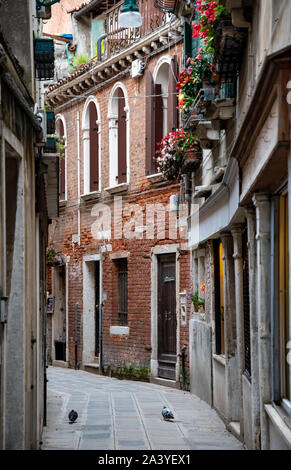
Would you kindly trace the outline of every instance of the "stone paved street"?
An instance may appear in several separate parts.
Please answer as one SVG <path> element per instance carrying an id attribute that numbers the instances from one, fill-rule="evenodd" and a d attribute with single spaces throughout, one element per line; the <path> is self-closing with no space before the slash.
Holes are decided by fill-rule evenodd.
<path id="1" fill-rule="evenodd" d="M 140 382 L 123 381 L 76 370 L 48 367 L 48 408 L 47 425 L 44 429 L 42 450 L 49 450 L 156 450 L 187 450 L 191 449 L 216 450 L 220 449 L 229 450 L 238 450 L 243 449 L 242 444 L 231 434 L 227 430 L 215 411 L 199 399 L 189 393 L 162 386 Z M 172 422 L 165 422 L 161 415 L 161 410 L 165 403 L 173 412 L 176 419 Z M 73 424 L 69 423 L 68 414 L 71 409 L 75 409 L 79 415 L 77 421 Z"/>

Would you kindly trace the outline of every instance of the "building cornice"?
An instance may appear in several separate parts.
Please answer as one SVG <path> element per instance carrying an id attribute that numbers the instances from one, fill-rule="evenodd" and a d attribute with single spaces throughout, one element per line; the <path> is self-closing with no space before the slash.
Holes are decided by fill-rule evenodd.
<path id="1" fill-rule="evenodd" d="M 159 53 L 175 45 L 183 39 L 182 32 L 183 27 L 181 20 L 178 19 L 160 28 L 131 45 L 114 56 L 100 63 L 93 65 L 91 61 L 82 68 L 81 67 L 69 76 L 62 79 L 56 83 L 48 86 L 46 93 L 46 101 L 52 108 L 58 108 L 65 103 L 69 103 L 77 97 L 86 95 L 98 86 L 103 85 L 107 81 L 118 77 L 122 72 L 129 73 L 131 64 L 135 59 L 140 58 L 147 62 L 150 57 Z"/>

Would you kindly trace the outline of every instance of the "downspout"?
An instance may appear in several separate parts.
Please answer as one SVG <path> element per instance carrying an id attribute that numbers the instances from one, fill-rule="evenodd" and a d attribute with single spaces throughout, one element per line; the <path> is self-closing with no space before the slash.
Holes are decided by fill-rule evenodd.
<path id="1" fill-rule="evenodd" d="M 80 247 L 81 241 L 81 229 L 80 210 L 80 204 L 81 200 L 80 195 L 80 114 L 78 110 L 77 117 L 77 149 L 78 169 L 78 244 Z"/>
<path id="2" fill-rule="evenodd" d="M 67 43 L 66 46 L 66 51 L 68 62 L 69 67 L 71 67 L 72 63 L 71 65 L 69 54 L 69 50 L 68 50 L 70 43 Z"/>

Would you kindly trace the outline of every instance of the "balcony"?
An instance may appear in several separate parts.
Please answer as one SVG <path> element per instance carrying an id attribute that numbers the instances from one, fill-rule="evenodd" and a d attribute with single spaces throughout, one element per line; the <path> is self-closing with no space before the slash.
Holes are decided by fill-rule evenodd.
<path id="1" fill-rule="evenodd" d="M 231 20 L 226 20 L 220 22 L 217 28 L 214 45 L 214 50 L 215 50 L 213 63 L 215 64 L 216 70 L 220 81 L 225 80 L 232 79 L 237 76 L 242 58 L 242 53 L 245 45 L 247 34 L 246 29 L 238 28 L 233 25 Z"/>
<path id="2" fill-rule="evenodd" d="M 119 28 L 118 19 L 120 11 L 123 7 L 123 0 L 105 13 L 105 23 L 106 33 L 104 38 L 102 39 L 105 43 L 104 54 L 101 60 L 106 59 L 126 48 L 143 37 L 153 32 L 157 29 L 163 26 L 170 21 L 170 16 L 167 12 L 158 10 L 152 1 L 139 1 L 138 4 L 140 13 L 143 19 L 143 23 L 141 27 L 137 28 Z"/>
<path id="3" fill-rule="evenodd" d="M 54 78 L 54 41 L 51 39 L 38 38 L 34 40 L 34 57 L 36 77 L 40 80 L 48 80 Z"/>
<path id="4" fill-rule="evenodd" d="M 106 9 L 103 3 L 99 4 L 99 8 L 96 12 L 89 8 L 89 4 L 76 13 L 75 21 L 90 13 L 96 21 L 104 21 L 103 33 L 95 39 L 91 37 L 91 44 L 94 44 L 94 56 L 88 62 L 81 65 L 67 76 L 50 85 L 47 89 L 48 105 L 53 108 L 65 102 L 99 84 L 121 72 L 129 73 L 136 58 L 145 62 L 149 54 L 153 55 L 159 51 L 166 50 L 171 46 L 177 44 L 183 40 L 183 26 L 180 20 L 170 13 L 162 11 L 155 7 L 154 0 L 139 0 L 138 6 L 144 22 L 140 28 L 119 28 L 118 19 L 119 13 L 123 5 L 123 0 Z M 88 25 L 90 31 L 90 17 L 86 16 L 83 22 Z M 57 92 L 61 88 L 62 94 Z"/>
<path id="5" fill-rule="evenodd" d="M 219 137 L 221 126 L 221 121 L 225 121 L 233 118 L 235 111 L 235 99 L 236 89 L 235 82 L 231 81 L 228 81 L 214 87 L 202 88 L 199 92 L 189 111 L 185 117 L 184 115 L 184 129 L 191 132 L 193 136 L 199 140 L 202 149 L 212 149 L 214 141 L 219 141 Z"/>

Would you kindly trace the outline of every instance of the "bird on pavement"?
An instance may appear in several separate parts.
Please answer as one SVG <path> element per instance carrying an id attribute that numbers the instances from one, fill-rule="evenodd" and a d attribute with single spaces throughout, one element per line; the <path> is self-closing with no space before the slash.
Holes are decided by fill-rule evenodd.
<path id="1" fill-rule="evenodd" d="M 162 415 L 165 421 L 166 419 L 167 421 L 171 419 L 174 419 L 174 415 L 173 415 L 172 411 L 170 411 L 168 407 L 164 406 L 162 410 Z"/>
<path id="2" fill-rule="evenodd" d="M 78 417 L 78 413 L 74 410 L 71 410 L 68 416 L 69 419 L 71 424 L 72 424 L 76 421 Z"/>

